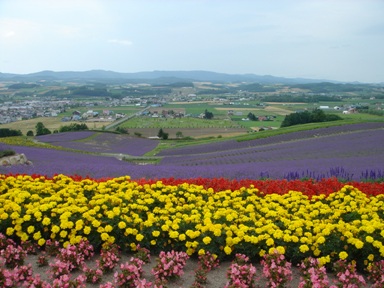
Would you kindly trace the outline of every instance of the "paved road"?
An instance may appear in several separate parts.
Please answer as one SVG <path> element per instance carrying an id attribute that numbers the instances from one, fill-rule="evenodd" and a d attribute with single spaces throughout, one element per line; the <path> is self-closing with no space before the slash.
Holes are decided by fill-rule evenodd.
<path id="1" fill-rule="evenodd" d="M 106 126 L 105 125 L 105 130 L 109 130 L 113 128 L 134 117 L 149 109 L 151 107 L 147 106 L 142 110 L 131 115 L 126 116 Z"/>

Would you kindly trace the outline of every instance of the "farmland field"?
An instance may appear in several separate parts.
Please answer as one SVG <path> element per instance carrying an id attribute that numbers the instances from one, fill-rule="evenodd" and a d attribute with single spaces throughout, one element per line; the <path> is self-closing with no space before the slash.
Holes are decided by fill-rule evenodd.
<path id="1" fill-rule="evenodd" d="M 0 173 L 20 173 L 50 175 L 61 173 L 69 175 L 75 174 L 94 177 L 113 177 L 130 174 L 134 179 L 143 178 L 162 178 L 173 177 L 177 178 L 220 177 L 235 179 L 282 178 L 287 179 L 337 177 L 341 179 L 374 179 L 383 177 L 384 149 L 384 122 L 364 123 L 330 127 L 292 133 L 265 138 L 239 142 L 235 140 L 225 140 L 215 143 L 167 149 L 151 157 L 150 161 L 146 161 L 145 155 L 167 143 L 168 148 L 172 143 L 109 133 L 79 134 L 85 132 L 71 132 L 35 137 L 38 141 L 60 146 L 85 151 L 81 153 L 36 147 L 18 146 L 11 143 L 1 145 L 5 148 L 10 148 L 19 153 L 23 153 L 33 162 L 33 166 L 0 167 Z M 157 164 L 153 164 L 153 158 L 157 159 Z M 73 139 L 73 134 L 81 136 Z M 122 157 L 129 161 L 121 161 Z"/>

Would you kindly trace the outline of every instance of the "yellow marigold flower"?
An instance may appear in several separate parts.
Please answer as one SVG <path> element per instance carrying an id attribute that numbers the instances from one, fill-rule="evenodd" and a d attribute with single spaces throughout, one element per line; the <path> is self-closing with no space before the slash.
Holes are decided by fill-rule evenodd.
<path id="1" fill-rule="evenodd" d="M 160 235 L 160 231 L 156 230 L 152 232 L 152 236 L 157 237 Z"/>
<path id="2" fill-rule="evenodd" d="M 299 238 L 295 235 L 293 235 L 291 236 L 292 242 L 297 243 L 299 240 Z"/>
<path id="3" fill-rule="evenodd" d="M 8 227 L 6 231 L 6 235 L 11 236 L 13 235 L 14 231 L 15 230 L 11 227 Z"/>
<path id="4" fill-rule="evenodd" d="M 83 231 L 85 235 L 89 235 L 91 231 L 91 227 L 87 226 L 85 226 L 83 230 Z"/>
<path id="5" fill-rule="evenodd" d="M 317 239 L 316 243 L 317 242 L 319 244 L 323 244 L 325 241 L 326 240 L 325 237 L 321 236 Z"/>
<path id="6" fill-rule="evenodd" d="M 195 250 L 192 248 L 188 248 L 186 251 L 186 252 L 189 256 L 193 255 L 193 254 Z"/>
<path id="7" fill-rule="evenodd" d="M 373 243 L 374 239 L 372 238 L 374 237 L 368 236 L 367 235 L 365 239 L 367 243 Z"/>
<path id="8" fill-rule="evenodd" d="M 216 230 L 215 228 L 213 232 L 216 237 L 217 237 L 221 236 L 222 232 L 221 229 L 216 228 Z"/>
<path id="9" fill-rule="evenodd" d="M 41 237 L 41 232 L 39 231 L 35 233 L 34 234 L 33 236 L 34 240 L 39 240 L 42 236 Z"/>
<path id="10" fill-rule="evenodd" d="M 317 247 L 313 252 L 314 253 L 314 257 L 315 255 L 316 257 L 320 255 L 321 253 L 321 249 L 320 251 Z"/>
<path id="11" fill-rule="evenodd" d="M 274 241 L 273 238 L 269 238 L 268 240 L 267 238 L 266 244 L 267 246 L 271 246 L 274 245 Z"/>
<path id="12" fill-rule="evenodd" d="M 34 226 L 30 226 L 27 228 L 27 232 L 30 234 L 31 234 L 35 231 L 35 227 Z"/>
<path id="13" fill-rule="evenodd" d="M 23 233 L 20 238 L 21 238 L 21 241 L 27 241 L 29 238 L 28 234 L 24 233 Z"/>
<path id="14" fill-rule="evenodd" d="M 205 254 L 205 250 L 203 249 L 199 249 L 198 254 L 199 255 L 204 255 Z"/>
<path id="15" fill-rule="evenodd" d="M 42 215 L 41 211 L 37 211 L 34 213 L 34 217 L 37 218 L 41 218 L 42 216 Z"/>
<path id="16" fill-rule="evenodd" d="M 326 256 L 325 256 L 318 258 L 319 264 L 320 266 L 324 266 L 326 264 L 330 262 L 330 256 L 328 255 Z"/>
<path id="17" fill-rule="evenodd" d="M 359 249 L 363 248 L 364 244 L 361 240 L 357 240 L 354 244 L 357 249 Z"/>
<path id="18" fill-rule="evenodd" d="M 115 237 L 114 236 L 110 236 L 108 240 L 108 243 L 114 243 L 115 241 Z"/>
<path id="19" fill-rule="evenodd" d="M 164 231 L 168 231 L 169 230 L 169 226 L 165 224 L 161 226 L 161 229 Z"/>
<path id="20" fill-rule="evenodd" d="M 177 231 L 170 231 L 169 233 L 169 237 L 174 239 L 177 238 L 178 238 L 179 234 Z"/>
<path id="21" fill-rule="evenodd" d="M 110 225 L 106 225 L 105 228 L 105 232 L 107 232 L 107 233 L 112 231 L 113 229 L 114 228 Z"/>
<path id="22" fill-rule="evenodd" d="M 277 250 L 279 254 L 285 254 L 285 248 L 282 246 L 277 246 L 276 249 Z"/>
<path id="23" fill-rule="evenodd" d="M 70 229 L 72 229 L 74 225 L 75 224 L 71 221 L 67 221 L 67 227 Z"/>
<path id="24" fill-rule="evenodd" d="M 6 220 L 8 218 L 8 214 L 5 212 L 3 212 L 0 217 L 1 217 L 2 220 Z"/>
<path id="25" fill-rule="evenodd" d="M 75 225 L 76 225 L 75 229 L 77 230 L 81 230 L 83 228 L 84 222 L 82 219 L 80 219 L 76 221 Z"/>
<path id="26" fill-rule="evenodd" d="M 20 213 L 14 212 L 12 214 L 11 212 L 10 218 L 16 220 L 14 219 L 18 219 L 20 215 L 18 214 Z"/>
<path id="27" fill-rule="evenodd" d="M 30 221 L 31 217 L 31 215 L 27 214 L 26 213 L 23 217 L 23 220 L 26 221 Z"/>
<path id="28" fill-rule="evenodd" d="M 373 261 L 374 259 L 374 255 L 373 254 L 369 254 L 367 258 L 369 261 Z"/>
<path id="29" fill-rule="evenodd" d="M 44 238 L 40 238 L 38 241 L 38 245 L 41 246 L 43 246 L 45 244 L 46 240 Z"/>
<path id="30" fill-rule="evenodd" d="M 270 249 L 269 247 L 268 254 L 273 254 L 277 251 L 275 247 L 271 247 Z"/>
<path id="31" fill-rule="evenodd" d="M 55 233 L 59 233 L 60 229 L 60 227 L 56 225 L 53 225 L 51 229 L 52 232 Z"/>
<path id="32" fill-rule="evenodd" d="M 96 219 L 92 221 L 92 226 L 96 228 L 98 228 L 99 227 L 101 223 L 97 220 Z"/>
<path id="33" fill-rule="evenodd" d="M 309 251 L 309 247 L 305 244 L 301 244 L 303 245 L 300 245 L 299 249 L 301 253 L 305 253 L 305 252 Z"/>
<path id="34" fill-rule="evenodd" d="M 46 217 L 44 217 L 42 221 L 42 224 L 45 226 L 47 226 L 51 224 L 51 222 L 50 218 Z M 26 214 L 25 216 L 27 216 Z"/>
<path id="35" fill-rule="evenodd" d="M 60 232 L 60 236 L 61 238 L 65 238 L 67 235 L 68 234 L 67 231 L 63 230 L 61 231 Z"/>
<path id="36" fill-rule="evenodd" d="M 152 245 L 156 245 L 156 240 L 151 240 L 150 244 Z"/>
<path id="37" fill-rule="evenodd" d="M 141 241 L 144 239 L 144 235 L 143 235 L 139 233 L 139 234 L 136 235 L 136 240 L 140 242 Z"/>
<path id="38" fill-rule="evenodd" d="M 266 251 L 263 249 L 262 248 L 259 252 L 259 256 L 262 257 L 265 255 Z"/>
<path id="39" fill-rule="evenodd" d="M 186 239 L 186 235 L 184 234 L 180 234 L 179 237 L 180 242 L 181 241 L 185 241 Z"/>
<path id="40" fill-rule="evenodd" d="M 232 222 L 234 218 L 233 218 L 232 214 L 228 214 L 227 216 L 226 214 L 226 219 L 228 222 Z"/>
<path id="41" fill-rule="evenodd" d="M 126 227 L 126 223 L 124 221 L 120 221 L 118 224 L 118 227 L 121 229 L 125 229 Z"/>
<path id="42" fill-rule="evenodd" d="M 339 258 L 342 260 L 344 260 L 348 257 L 348 253 L 344 251 L 341 251 L 339 254 Z"/>
<path id="43" fill-rule="evenodd" d="M 204 244 L 208 245 L 211 241 L 212 239 L 208 236 L 204 237 L 203 240 Z"/>
<path id="44" fill-rule="evenodd" d="M 232 253 L 232 249 L 228 246 L 225 246 L 224 251 L 227 255 L 230 255 Z"/>
<path id="45" fill-rule="evenodd" d="M 102 232 L 100 236 L 102 241 L 107 241 L 109 237 L 109 234 L 104 232 L 103 233 Z"/>

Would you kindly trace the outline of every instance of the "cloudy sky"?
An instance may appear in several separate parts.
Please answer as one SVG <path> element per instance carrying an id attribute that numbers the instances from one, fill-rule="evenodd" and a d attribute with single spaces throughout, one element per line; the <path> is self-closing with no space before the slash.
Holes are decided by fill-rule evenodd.
<path id="1" fill-rule="evenodd" d="M 270 75 L 292 78 L 299 77 L 345 81 L 384 82 L 384 0 L 166 0 L 0 0 L 0 73 L 31 73 L 43 70 L 64 71 L 83 71 L 97 69 L 110 70 L 118 72 L 137 72 L 159 70 L 203 70 L 235 74 L 251 73 L 261 75 Z"/>

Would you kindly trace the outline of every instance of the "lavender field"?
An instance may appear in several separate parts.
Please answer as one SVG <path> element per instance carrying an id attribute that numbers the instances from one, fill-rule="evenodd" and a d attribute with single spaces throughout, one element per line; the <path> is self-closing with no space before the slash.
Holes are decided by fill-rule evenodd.
<path id="1" fill-rule="evenodd" d="M 8 147 L 19 153 L 24 153 L 34 165 L 26 166 L 0 167 L 0 173 L 34 173 L 50 176 L 61 173 L 71 175 L 89 176 L 94 178 L 113 177 L 129 175 L 134 179 L 145 178 L 169 178 L 223 177 L 233 179 L 288 178 L 286 179 L 336 177 L 346 180 L 360 180 L 384 178 L 384 123 L 364 123 L 318 129 L 241 142 L 231 140 L 195 146 L 165 150 L 157 155 L 162 158 L 159 164 L 151 164 L 141 165 L 119 160 L 115 156 L 120 153 L 126 155 L 141 156 L 155 148 L 159 144 L 158 140 L 143 139 L 107 133 L 98 133 L 89 131 L 55 134 L 37 137 L 38 141 L 44 142 L 63 147 L 97 153 L 93 154 L 78 153 L 49 149 L 19 146 Z"/>

